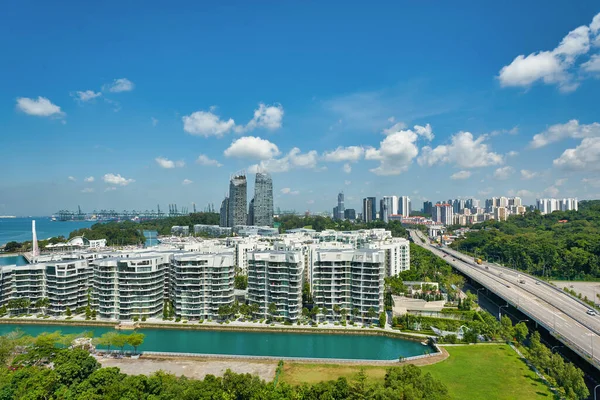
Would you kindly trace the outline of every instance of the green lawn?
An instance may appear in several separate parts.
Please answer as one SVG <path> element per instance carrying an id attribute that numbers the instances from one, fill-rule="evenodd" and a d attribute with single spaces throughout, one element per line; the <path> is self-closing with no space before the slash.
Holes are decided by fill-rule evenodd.
<path id="1" fill-rule="evenodd" d="M 535 399 L 552 399 L 553 395 L 549 390 L 508 345 L 481 345 L 479 346 L 465 346 L 447 347 L 450 357 L 444 361 L 433 365 L 421 367 L 424 372 L 429 372 L 447 386 L 453 398 L 475 400 L 479 399 L 486 400 L 518 399 L 522 400 Z M 342 376 L 352 380 L 362 367 L 354 365 L 312 364 L 286 362 L 280 380 L 294 385 L 306 382 L 310 384 L 322 381 L 334 380 Z M 373 366 L 365 366 L 365 372 L 371 381 L 382 381 L 387 367 Z"/>
<path id="2" fill-rule="evenodd" d="M 543 398 L 552 399 L 554 395 L 529 367 L 518 356 L 508 345 L 482 345 L 478 346 L 468 346 L 446 347 L 450 355 L 448 359 L 437 364 L 422 367 L 424 372 L 429 372 L 436 378 L 444 382 L 448 388 L 453 398 L 460 399 L 483 399 L 487 400 L 496 399 L 538 399 Z"/>

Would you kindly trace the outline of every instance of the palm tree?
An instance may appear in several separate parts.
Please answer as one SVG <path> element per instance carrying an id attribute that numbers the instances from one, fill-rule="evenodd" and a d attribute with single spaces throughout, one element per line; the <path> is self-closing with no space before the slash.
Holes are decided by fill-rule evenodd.
<path id="1" fill-rule="evenodd" d="M 276 312 L 277 314 L 277 307 L 276 303 L 273 302 L 269 304 L 268 309 L 269 313 L 272 319 L 273 317 L 274 319 Z"/>
<path id="2" fill-rule="evenodd" d="M 346 317 L 348 312 L 346 308 L 343 308 L 340 312 L 340 314 L 342 318 L 343 321 L 346 321 Z"/>
<path id="3" fill-rule="evenodd" d="M 41 310 L 43 315 L 45 315 L 46 308 L 49 306 L 49 299 L 44 297 L 45 298 L 40 298 L 35 302 L 34 307 Z"/>
<path id="4" fill-rule="evenodd" d="M 357 308 L 353 308 L 352 310 L 353 320 L 356 320 L 357 316 L 358 318 L 359 313 L 359 309 Z"/>
<path id="5" fill-rule="evenodd" d="M 341 306 L 340 308 L 339 304 L 335 304 L 333 307 L 334 314 L 339 315 L 339 314 L 341 310 Z"/>
<path id="6" fill-rule="evenodd" d="M 372 307 L 368 309 L 367 314 L 368 317 L 372 324 L 372 321 L 375 317 L 376 316 L 376 312 L 374 308 Z"/>

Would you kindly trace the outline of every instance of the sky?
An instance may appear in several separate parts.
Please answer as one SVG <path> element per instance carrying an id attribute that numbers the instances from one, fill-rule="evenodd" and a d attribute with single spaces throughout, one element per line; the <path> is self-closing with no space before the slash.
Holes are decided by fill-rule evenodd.
<path id="1" fill-rule="evenodd" d="M 97 209 L 166 209 L 169 204 L 202 210 L 211 202 L 217 209 L 228 190 L 229 176 L 243 170 L 248 174 L 250 194 L 256 170 L 269 171 L 273 177 L 276 208 L 301 212 L 332 211 L 339 191 L 345 192 L 346 208 L 360 209 L 364 196 L 410 195 L 415 210 L 426 200 L 519 195 L 529 205 L 538 197 L 600 198 L 600 7 L 597 2 L 516 1 L 496 2 L 467 1 L 435 3 L 407 1 L 379 2 L 330 1 L 326 2 L 203 2 L 107 1 L 96 3 L 68 1 L 56 3 L 26 0 L 6 3 L 0 16 L 0 215 L 49 215 L 63 209 L 90 211 Z"/>

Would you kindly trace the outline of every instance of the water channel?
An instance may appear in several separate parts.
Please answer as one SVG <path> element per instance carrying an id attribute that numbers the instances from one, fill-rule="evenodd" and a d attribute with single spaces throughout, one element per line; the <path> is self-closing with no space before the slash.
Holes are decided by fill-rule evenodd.
<path id="1" fill-rule="evenodd" d="M 144 343 L 138 350 L 143 351 L 195 353 L 200 354 L 286 357 L 324 358 L 370 360 L 397 360 L 399 356 L 406 357 L 421 355 L 433 349 L 418 342 L 383 336 L 336 334 L 320 334 L 226 331 L 181 329 L 140 329 L 146 336 Z M 60 331 L 64 334 L 79 333 L 91 330 L 96 337 L 114 328 L 107 327 L 18 324 L 0 324 L 0 335 L 19 329 L 30 335 L 35 336 L 41 333 Z M 132 331 L 122 331 L 126 335 Z"/>

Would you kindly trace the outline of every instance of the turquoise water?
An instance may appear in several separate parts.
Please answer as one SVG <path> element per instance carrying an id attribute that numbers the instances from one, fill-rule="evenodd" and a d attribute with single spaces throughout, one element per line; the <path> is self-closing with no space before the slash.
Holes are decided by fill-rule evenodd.
<path id="1" fill-rule="evenodd" d="M 46 239 L 52 237 L 63 236 L 68 237 L 70 232 L 78 229 L 92 226 L 95 223 L 91 221 L 67 221 L 63 222 L 57 221 L 51 221 L 49 217 L 36 217 L 32 218 L 0 218 L 0 245 L 4 244 L 11 241 L 24 242 L 22 241 L 32 240 L 31 221 L 36 219 L 36 229 L 38 239 Z"/>
<path id="2" fill-rule="evenodd" d="M 139 351 L 182 352 L 186 353 L 286 357 L 327 358 L 373 360 L 397 360 L 399 356 L 407 357 L 420 355 L 431 349 L 417 342 L 381 336 L 355 335 L 313 334 L 256 332 L 234 332 L 205 330 L 140 329 L 147 336 Z M 97 327 L 13 324 L 7 325 L 0 324 L 0 334 L 5 334 L 18 328 L 31 335 L 37 335 L 43 332 L 53 332 L 59 330 L 64 334 L 91 331 L 97 336 L 114 329 L 105 327 Z"/>
<path id="3" fill-rule="evenodd" d="M 154 230 L 153 231 L 149 230 L 144 230 L 143 233 L 146 239 L 145 242 L 145 247 L 149 247 L 157 245 L 160 243 L 158 239 L 157 240 L 158 232 Z"/>
<path id="4" fill-rule="evenodd" d="M 27 265 L 28 263 L 26 259 L 22 256 L 11 256 L 7 257 L 0 257 L 0 266 L 9 265 Z"/>

